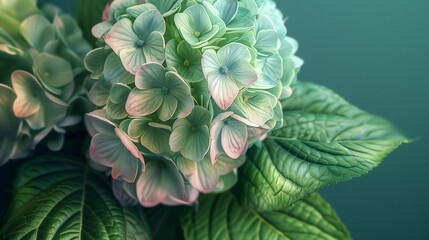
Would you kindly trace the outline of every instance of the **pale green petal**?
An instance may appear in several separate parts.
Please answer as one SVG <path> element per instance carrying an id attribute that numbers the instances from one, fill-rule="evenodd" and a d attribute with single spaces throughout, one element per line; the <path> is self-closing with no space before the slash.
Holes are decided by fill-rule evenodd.
<path id="1" fill-rule="evenodd" d="M 243 7 L 239 7 L 238 11 L 235 17 L 227 26 L 228 30 L 236 31 L 237 30 L 243 31 L 244 30 L 249 30 L 254 26 L 254 22 L 250 16 L 250 12 L 247 8 Z"/>
<path id="2" fill-rule="evenodd" d="M 162 36 L 165 32 L 166 28 L 164 20 L 162 16 L 158 10 L 148 10 L 140 15 L 136 18 L 133 24 L 133 28 L 138 37 L 145 42 L 148 41 L 149 35 L 154 32 L 159 32 Z"/>
<path id="3" fill-rule="evenodd" d="M 133 139 L 140 138 L 143 132 L 143 128 L 152 120 L 148 118 L 140 118 L 138 119 L 132 119 L 129 124 L 127 134 Z"/>
<path id="4" fill-rule="evenodd" d="M 261 73 L 258 79 L 252 86 L 252 88 L 265 89 L 273 88 L 274 87 L 278 85 L 283 76 L 283 65 L 284 67 L 283 61 L 279 54 L 274 54 L 266 58 L 262 58 L 257 60 L 257 65 L 261 66 Z"/>
<path id="5" fill-rule="evenodd" d="M 180 151 L 184 146 L 186 142 L 188 130 L 189 128 L 186 126 L 180 126 L 176 128 L 175 128 L 171 134 L 169 139 L 169 143 L 170 149 L 174 152 L 180 152 Z"/>
<path id="6" fill-rule="evenodd" d="M 110 21 L 117 21 L 124 17 L 126 17 L 126 9 L 128 8 L 142 3 L 142 1 L 140 0 L 116 0 L 111 3 L 108 15 Z"/>
<path id="7" fill-rule="evenodd" d="M 127 49 L 122 49 L 119 55 L 122 63 L 125 69 L 130 73 L 134 75 L 135 75 L 139 67 L 145 63 L 146 61 L 145 56 L 141 48 L 131 48 Z"/>
<path id="8" fill-rule="evenodd" d="M 146 116 L 151 114 L 155 112 L 161 106 L 163 99 L 163 95 L 162 90 L 153 89 L 149 90 L 145 90 L 133 89 L 130 93 L 127 100 L 126 105 L 126 110 L 130 115 L 135 117 Z"/>
<path id="9" fill-rule="evenodd" d="M 192 129 L 188 129 L 188 132 L 183 134 L 186 134 L 187 138 L 185 143 L 183 147 L 180 152 L 184 157 L 194 161 L 199 161 L 203 160 L 205 155 L 206 155 L 209 150 L 209 131 L 207 126 L 201 126 L 203 127 L 196 128 L 196 130 Z"/>
<path id="10" fill-rule="evenodd" d="M 236 121 L 230 121 L 229 123 L 224 125 L 222 129 L 221 136 L 221 140 L 223 149 L 228 156 L 234 159 L 238 158 L 242 154 L 243 154 L 247 147 L 247 142 L 248 134 L 246 125 L 240 122 Z"/>
<path id="11" fill-rule="evenodd" d="M 228 74 L 239 86 L 244 87 L 250 86 L 252 84 L 258 80 L 258 77 L 256 72 L 252 65 L 249 62 L 241 60 L 238 60 L 232 64 L 231 65 L 228 69 L 229 69 Z"/>
<path id="12" fill-rule="evenodd" d="M 13 104 L 13 111 L 16 117 L 21 118 L 25 118 L 35 114 L 40 110 L 41 106 L 42 99 L 44 98 L 44 94 L 42 89 L 40 85 L 37 81 L 35 77 L 28 73 L 23 71 L 16 71 L 11 75 L 12 82 L 12 86 L 17 96 Z"/>
<path id="13" fill-rule="evenodd" d="M 270 102 L 270 98 L 268 95 L 269 93 L 257 91 L 255 92 L 245 92 L 238 98 L 236 102 L 238 106 L 248 120 L 262 127 L 266 122 L 274 117 L 273 107 Z"/>
<path id="14" fill-rule="evenodd" d="M 207 76 L 208 83 L 210 92 L 213 99 L 216 103 L 221 109 L 225 110 L 232 104 L 234 100 L 237 96 L 239 92 L 239 88 L 235 82 L 235 81 L 231 79 L 227 76 L 219 73 L 213 72 Z"/>
<path id="15" fill-rule="evenodd" d="M 58 95 L 62 93 L 61 92 L 60 88 L 72 82 L 74 77 L 72 68 L 68 62 L 61 58 L 50 54 L 43 53 L 38 55 L 34 61 L 34 70 L 37 75 L 41 81 L 42 85 L 47 89 L 53 93 Z"/>
<path id="16" fill-rule="evenodd" d="M 143 90 L 143 89 L 147 89 L 163 87 L 164 80 L 165 76 L 165 71 L 164 67 L 160 64 L 156 63 L 148 63 L 141 66 L 136 74 L 135 80 L 135 84 L 137 88 Z"/>
<path id="17" fill-rule="evenodd" d="M 134 76 L 125 69 L 123 65 L 119 56 L 114 53 L 110 53 L 104 63 L 104 77 L 106 81 L 108 81 L 113 84 L 118 83 L 130 84 L 134 82 Z"/>
<path id="18" fill-rule="evenodd" d="M 157 110 L 157 115 L 160 120 L 164 122 L 169 120 L 172 118 L 176 111 L 178 106 L 178 100 L 170 94 L 166 94 L 165 96 L 164 94 L 163 102 L 160 107 L 158 111 Z"/>
<path id="19" fill-rule="evenodd" d="M 139 39 L 133 30 L 131 20 L 124 18 L 114 24 L 108 33 L 104 37 L 105 42 L 110 46 L 115 53 L 119 55 L 120 52 L 124 49 L 130 49 L 134 48 Z"/>
<path id="20" fill-rule="evenodd" d="M 21 24 L 20 29 L 23 36 L 33 48 L 35 48 L 38 50 L 42 50 L 46 43 L 50 40 L 55 39 L 55 31 L 52 25 L 44 16 L 36 14 L 29 17 L 24 20 Z"/>
<path id="21" fill-rule="evenodd" d="M 250 62 L 251 60 L 251 55 L 248 49 L 245 45 L 238 43 L 231 43 L 221 48 L 217 53 L 219 61 L 220 62 L 222 66 L 226 66 L 228 67 L 234 63 L 235 62 L 239 61 L 243 61 Z"/>
<path id="22" fill-rule="evenodd" d="M 150 151 L 156 154 L 167 154 L 170 152 L 169 143 L 169 139 L 171 131 L 169 129 L 168 131 L 168 126 L 164 126 L 163 128 L 157 127 L 156 127 L 149 122 L 145 122 L 147 123 L 141 128 L 142 134 L 140 140 L 141 144 Z"/>
<path id="23" fill-rule="evenodd" d="M 111 100 L 110 99 L 107 101 L 106 108 L 106 112 L 110 119 L 123 119 L 128 116 L 128 113 L 126 112 L 124 103 L 115 103 Z"/>
<path id="24" fill-rule="evenodd" d="M 201 62 L 203 72 L 206 79 L 207 79 L 209 74 L 216 73 L 218 73 L 222 65 L 221 64 L 219 61 L 217 54 L 214 50 L 208 49 L 210 50 L 206 50 L 203 54 Z"/>
<path id="25" fill-rule="evenodd" d="M 208 158 L 204 160 L 199 162 L 195 162 L 195 170 L 193 174 L 188 177 L 189 181 L 194 188 L 201 192 L 205 193 L 209 193 L 213 191 L 216 187 L 219 181 L 219 174 L 216 169 L 211 163 Z"/>
<path id="26" fill-rule="evenodd" d="M 110 93 L 111 84 L 109 82 L 105 81 L 98 81 L 94 83 L 87 95 L 91 102 L 97 106 L 101 107 L 105 105 L 109 97 Z"/>
<path id="27" fill-rule="evenodd" d="M 227 25 L 234 19 L 238 11 L 238 1 L 236 0 L 217 0 L 214 5 L 220 14 L 220 17 L 225 23 Z"/>
<path id="28" fill-rule="evenodd" d="M 188 177 L 194 173 L 196 167 L 195 162 L 182 157 L 178 157 L 176 161 L 176 164 L 178 168 L 183 174 L 186 177 Z"/>
<path id="29" fill-rule="evenodd" d="M 154 62 L 162 64 L 165 60 L 165 55 L 164 51 L 165 47 L 165 42 L 163 36 L 160 32 L 152 32 L 149 36 L 145 44 L 142 48 L 146 62 Z"/>
<path id="30" fill-rule="evenodd" d="M 107 115 L 106 115 L 105 111 L 100 109 L 101 110 L 96 110 L 85 115 L 84 119 L 86 127 L 90 135 L 93 136 L 98 133 L 111 133 L 115 130 L 113 129 L 117 126 L 114 123 L 107 119 Z"/>
<path id="31" fill-rule="evenodd" d="M 110 92 L 110 100 L 114 103 L 125 103 L 129 94 L 131 90 L 132 89 L 128 86 L 124 84 L 114 84 L 111 89 Z"/>
<path id="32" fill-rule="evenodd" d="M 111 22 L 100 22 L 92 27 L 91 31 L 92 35 L 96 38 L 102 38 L 111 28 L 113 26 Z"/>
<path id="33" fill-rule="evenodd" d="M 14 116 L 12 107 L 16 96 L 12 89 L 6 85 L 0 84 L 0 138 L 0 166 L 4 164 L 8 160 L 12 157 L 14 145 L 21 125 L 22 121 Z"/>
<path id="34" fill-rule="evenodd" d="M 146 171 L 142 173 L 137 183 L 136 191 L 140 204 L 146 207 L 153 207 L 166 200 L 166 198 L 170 195 L 175 198 L 185 200 L 186 198 L 186 191 L 184 181 L 177 168 L 173 162 L 165 160 L 156 159 L 151 161 L 147 163 Z"/>
<path id="35" fill-rule="evenodd" d="M 211 118 L 210 112 L 206 109 L 200 106 L 195 106 L 192 112 L 189 116 L 186 117 L 186 119 L 189 123 L 194 125 L 195 126 L 201 126 L 203 125 L 210 126 Z"/>
<path id="36" fill-rule="evenodd" d="M 130 7 L 127 8 L 126 11 L 128 15 L 134 18 L 136 18 L 145 12 L 150 10 L 154 10 L 158 9 L 152 4 L 148 4 L 145 3 L 141 4 Z"/>
<path id="37" fill-rule="evenodd" d="M 275 52 L 279 49 L 280 45 L 280 42 L 276 31 L 274 30 L 263 30 L 257 33 L 256 43 L 254 47 L 258 50 L 258 53 L 263 54 L 267 54 Z"/>
<path id="38" fill-rule="evenodd" d="M 86 69 L 92 73 L 91 76 L 92 79 L 99 79 L 100 74 L 103 74 L 105 62 L 109 54 L 109 51 L 107 51 L 103 48 L 97 48 L 93 50 L 89 52 L 88 52 L 84 60 L 84 65 Z"/>
<path id="39" fill-rule="evenodd" d="M 182 2 L 182 0 L 147 0 L 147 2 L 152 4 L 156 6 L 156 7 L 162 14 L 165 17 L 169 16 L 173 14 L 177 11 L 178 11 Z"/>

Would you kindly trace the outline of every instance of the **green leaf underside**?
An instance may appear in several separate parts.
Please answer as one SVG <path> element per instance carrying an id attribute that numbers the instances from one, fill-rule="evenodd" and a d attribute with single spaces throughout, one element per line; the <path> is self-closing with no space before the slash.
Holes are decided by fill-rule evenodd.
<path id="1" fill-rule="evenodd" d="M 284 124 L 282 128 L 273 132 L 263 143 L 261 147 L 254 146 L 247 152 L 247 161 L 239 171 L 240 177 L 237 192 L 242 203 L 260 210 L 283 209 L 320 188 L 365 174 L 380 163 L 385 156 L 407 140 L 388 122 L 378 117 L 369 114 L 351 105 L 331 91 L 323 87 L 309 83 L 300 82 L 291 87 L 294 91 L 293 95 L 282 102 L 284 117 Z"/>
<path id="2" fill-rule="evenodd" d="M 5 217 L 8 221 L 0 228 L 0 239 L 151 239 L 149 229 L 143 213 L 137 209 L 126 209 L 121 207 L 112 194 L 109 186 L 103 177 L 92 173 L 86 165 L 70 158 L 50 155 L 32 160 L 22 165 L 18 172 L 14 188 L 14 195 Z"/>
<path id="3" fill-rule="evenodd" d="M 226 193 L 215 195 L 207 195 L 201 198 L 198 210 L 189 209 L 187 213 L 181 220 L 183 230 L 186 240 L 199 239 L 252 239 L 256 240 L 260 239 L 281 240 L 285 239 L 298 240 L 309 240 L 340 239 L 344 240 L 351 239 L 347 230 L 330 206 L 317 194 L 311 194 L 306 198 L 290 207 L 281 210 L 264 212 L 258 212 L 249 208 L 243 208 L 231 193 Z"/>

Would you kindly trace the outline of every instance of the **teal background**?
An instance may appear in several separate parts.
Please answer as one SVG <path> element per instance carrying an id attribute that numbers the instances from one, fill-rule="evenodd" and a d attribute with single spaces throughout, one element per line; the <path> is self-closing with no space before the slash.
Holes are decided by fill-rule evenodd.
<path id="1" fill-rule="evenodd" d="M 306 61 L 299 76 L 300 80 L 311 81 L 333 89 L 354 104 L 366 110 L 391 120 L 406 134 L 416 141 L 401 147 L 386 158 L 382 165 L 363 177 L 323 189 L 322 194 L 332 205 L 348 227 L 354 239 L 374 240 L 417 239 L 429 239 L 429 141 L 429 0 L 277 0 L 278 6 L 287 18 L 288 34 L 298 40 L 300 44 L 298 55 Z M 74 0 L 43 0 L 39 2 L 56 2 L 70 11 L 73 5 Z"/>

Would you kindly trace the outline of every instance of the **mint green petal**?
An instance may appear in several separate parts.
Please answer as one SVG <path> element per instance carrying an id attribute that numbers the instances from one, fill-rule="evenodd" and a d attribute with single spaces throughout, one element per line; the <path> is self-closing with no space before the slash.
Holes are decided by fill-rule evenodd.
<path id="1" fill-rule="evenodd" d="M 182 173 L 185 177 L 188 177 L 194 173 L 195 169 L 195 162 L 182 157 L 178 157 L 176 160 L 176 164 L 178 168 Z"/>
<path id="2" fill-rule="evenodd" d="M 130 84 L 134 82 L 134 76 L 125 69 L 123 65 L 119 56 L 114 53 L 110 53 L 104 63 L 104 76 L 105 80 L 113 84 L 119 83 Z"/>
<path id="3" fill-rule="evenodd" d="M 279 54 L 274 54 L 266 58 L 258 59 L 257 61 L 257 65 L 262 66 L 261 71 L 261 72 L 258 79 L 252 86 L 252 88 L 263 89 L 270 89 L 277 86 L 282 78 L 283 76 L 284 64 L 282 59 Z"/>
<path id="4" fill-rule="evenodd" d="M 132 89 L 128 86 L 124 84 L 114 84 L 111 89 L 110 92 L 110 100 L 114 103 L 125 103 L 129 94 L 131 90 Z"/>
<path id="5" fill-rule="evenodd" d="M 194 128 L 189 129 L 187 135 L 187 140 L 184 145 L 180 152 L 184 157 L 194 161 L 199 161 L 203 160 L 205 155 L 206 155 L 209 150 L 209 130 L 207 126 L 203 126 L 193 129 Z"/>
<path id="6" fill-rule="evenodd" d="M 74 76 L 73 75 L 73 71 L 70 64 L 62 58 L 52 55 L 44 53 L 40 53 L 34 61 L 34 70 L 37 75 L 41 81 L 42 85 L 50 91 L 57 94 L 62 92 L 56 89 L 60 88 L 68 84 L 73 81 Z"/>
<path id="7" fill-rule="evenodd" d="M 50 22 L 42 15 L 37 14 L 29 17 L 24 20 L 21 24 L 20 29 L 23 36 L 32 47 L 38 50 L 42 50 L 46 43 L 50 40 L 55 39 L 55 32 L 54 28 Z"/>
<path id="8" fill-rule="evenodd" d="M 194 25 L 192 26 L 196 29 L 195 30 L 201 33 L 205 33 L 210 31 L 212 27 L 211 21 L 209 16 L 204 8 L 200 5 L 195 5 L 188 8 L 183 12 L 188 15 L 192 18 Z"/>
<path id="9" fill-rule="evenodd" d="M 111 28 L 114 25 L 110 22 L 100 22 L 92 27 L 91 32 L 94 37 L 98 39 L 98 38 L 102 38 Z"/>
<path id="10" fill-rule="evenodd" d="M 162 36 L 165 32 L 166 28 L 164 20 L 161 14 L 158 10 L 148 10 L 140 15 L 136 18 L 133 24 L 133 28 L 135 32 L 140 39 L 144 41 L 148 40 L 150 34 L 154 32 L 159 32 Z"/>
<path id="11" fill-rule="evenodd" d="M 191 92 L 191 90 L 188 84 L 182 77 L 175 72 L 171 71 L 168 71 L 165 75 L 165 79 L 168 83 L 169 93 L 174 96 L 179 100 L 182 98 L 191 97 L 190 90 Z"/>
<path id="12" fill-rule="evenodd" d="M 194 188 L 201 192 L 205 193 L 209 193 L 213 191 L 216 187 L 219 181 L 219 174 L 208 159 L 205 159 L 205 160 L 198 162 L 195 163 L 196 167 L 194 173 L 188 177 L 189 181 Z"/>
<path id="13" fill-rule="evenodd" d="M 165 46 L 165 41 L 162 34 L 159 32 L 152 32 L 149 36 L 145 44 L 142 48 L 146 62 L 154 62 L 162 64 L 165 60 L 165 54 L 164 50 Z"/>
<path id="14" fill-rule="evenodd" d="M 164 86 L 165 78 L 165 71 L 164 67 L 160 64 L 156 63 L 148 63 L 143 65 L 139 68 L 139 69 L 136 74 L 135 80 L 135 84 L 137 88 L 142 90 L 145 89 L 157 88 L 162 87 Z"/>
<path id="15" fill-rule="evenodd" d="M 175 113 L 178 106 L 178 100 L 173 96 L 169 94 L 165 94 L 167 95 L 164 95 L 163 102 L 157 112 L 157 115 L 160 120 L 164 122 L 165 122 L 171 119 Z"/>
<path id="16" fill-rule="evenodd" d="M 129 124 L 127 134 L 133 139 L 135 139 L 140 138 L 143 132 L 143 130 L 151 120 L 152 119 L 146 118 L 141 118 L 137 119 L 132 119 Z"/>
<path id="17" fill-rule="evenodd" d="M 239 88 L 234 80 L 230 79 L 229 77 L 219 73 L 213 73 L 209 74 L 207 78 L 208 82 L 209 90 L 213 99 L 216 103 L 221 109 L 226 110 L 233 102 L 237 96 L 239 92 Z"/>
<path id="18" fill-rule="evenodd" d="M 127 49 L 122 49 L 119 55 L 122 63 L 125 69 L 130 73 L 134 75 L 135 75 L 139 67 L 146 62 L 145 56 L 141 48 L 131 48 Z"/>
<path id="19" fill-rule="evenodd" d="M 109 117 L 109 118 L 117 120 L 126 118 L 128 115 L 128 113 L 126 112 L 124 103 L 115 103 L 111 100 L 109 99 L 106 104 L 106 112 Z"/>
<path id="20" fill-rule="evenodd" d="M 130 93 L 127 100 L 126 105 L 126 110 L 131 116 L 136 117 L 146 116 L 151 114 L 155 112 L 162 105 L 164 93 L 159 89 L 141 90 L 137 89 L 133 89 Z"/>
<path id="21" fill-rule="evenodd" d="M 156 154 L 168 154 L 170 151 L 169 144 L 169 140 L 171 131 L 169 129 L 168 131 L 168 126 L 163 125 L 163 128 L 159 127 L 155 127 L 149 123 L 149 124 L 146 123 L 142 128 L 141 130 L 142 134 L 140 138 L 140 143 L 146 148 L 150 151 Z"/>
<path id="22" fill-rule="evenodd" d="M 270 103 L 270 98 L 266 95 L 269 93 L 257 92 L 244 92 L 241 98 L 237 102 L 237 104 L 242 111 L 243 111 L 246 118 L 253 123 L 258 124 L 256 125 L 262 126 L 269 120 L 273 118 L 274 116 L 273 108 Z"/>
<path id="23" fill-rule="evenodd" d="M 182 0 L 147 0 L 147 2 L 152 4 L 156 6 L 156 7 L 162 14 L 165 17 L 169 16 L 173 14 L 180 9 L 180 6 L 182 2 Z"/>
<path id="24" fill-rule="evenodd" d="M 111 133 L 115 130 L 113 129 L 117 126 L 114 123 L 107 119 L 107 116 L 104 110 L 99 109 L 92 112 L 86 114 L 84 118 L 85 124 L 88 131 L 91 136 L 93 136 L 97 134 L 98 133 Z"/>
<path id="25" fill-rule="evenodd" d="M 217 53 L 219 61 L 222 65 L 222 66 L 226 66 L 228 67 L 234 63 L 235 62 L 239 61 L 243 61 L 250 62 L 252 58 L 250 53 L 248 49 L 245 45 L 238 43 L 231 43 L 221 48 Z"/>
<path id="26" fill-rule="evenodd" d="M 236 15 L 238 11 L 238 1 L 236 0 L 217 0 L 214 5 L 220 14 L 220 17 L 225 23 L 227 25 L 233 20 Z"/>
<path id="27" fill-rule="evenodd" d="M 112 168 L 112 177 L 115 179 L 124 180 L 128 182 L 134 182 L 137 176 L 139 169 L 139 160 L 133 156 L 130 152 L 127 151 L 119 138 L 113 133 L 99 133 L 92 138 L 89 153 L 92 160 L 101 165 Z"/>
<path id="28" fill-rule="evenodd" d="M 254 21 L 249 17 L 250 15 L 250 11 L 244 7 L 239 7 L 238 11 L 235 17 L 234 18 L 227 26 L 228 29 L 233 31 L 238 30 L 250 30 L 254 25 Z"/>
<path id="29" fill-rule="evenodd" d="M 143 206 L 148 207 L 152 207 L 159 204 L 166 200 L 169 195 L 177 199 L 185 200 L 186 196 L 186 191 L 184 181 L 177 168 L 172 161 L 166 160 L 157 159 L 151 161 L 147 163 L 146 171 L 142 173 L 137 183 L 136 191 L 139 201 Z"/>
<path id="30" fill-rule="evenodd" d="M 181 126 L 174 128 L 174 129 L 171 134 L 169 139 L 169 143 L 170 149 L 174 152 L 180 152 L 180 151 L 184 146 L 187 140 L 189 128 L 188 126 Z"/>
<path id="31" fill-rule="evenodd" d="M 178 28 L 180 32 L 183 37 L 188 43 L 192 42 L 193 43 L 197 42 L 198 40 L 194 35 L 195 31 L 196 31 L 193 26 L 193 21 L 191 17 L 187 14 L 183 13 L 178 13 L 174 15 L 174 19 L 176 27 Z"/>
<path id="32" fill-rule="evenodd" d="M 154 10 L 158 9 L 152 4 L 148 4 L 144 3 L 142 4 L 137 5 L 130 7 L 129 6 L 126 10 L 127 14 L 133 18 L 137 18 L 139 16 L 143 13 L 150 10 Z"/>
<path id="33" fill-rule="evenodd" d="M 12 73 L 11 79 L 12 81 L 12 86 L 17 96 L 13 104 L 13 111 L 16 117 L 21 118 L 25 118 L 35 114 L 40 110 L 41 106 L 41 102 L 44 94 L 42 89 L 36 78 L 27 72 L 21 71 L 16 71 Z"/>
<path id="34" fill-rule="evenodd" d="M 109 53 L 109 51 L 107 51 L 103 48 L 96 48 L 87 53 L 87 54 L 84 60 L 84 65 L 87 70 L 92 73 L 91 76 L 92 79 L 99 79 L 99 76 L 103 73 L 104 69 L 104 65 L 107 57 L 108 57 Z"/>
<path id="35" fill-rule="evenodd" d="M 249 86 L 258 80 L 258 77 L 256 72 L 252 65 L 248 62 L 241 60 L 242 61 L 239 60 L 234 63 L 231 66 L 228 73 L 231 78 L 240 86 L 244 87 Z"/>
<path id="36" fill-rule="evenodd" d="M 87 95 L 91 102 L 97 106 L 100 107 L 104 106 L 109 97 L 110 93 L 111 84 L 109 82 L 105 81 L 98 81 L 94 83 L 94 84 L 90 89 Z"/>
<path id="37" fill-rule="evenodd" d="M 206 109 L 202 107 L 197 105 L 198 106 L 195 106 L 191 114 L 188 116 L 186 118 L 187 121 L 195 126 L 201 126 L 203 125 L 210 126 L 211 120 L 211 116 L 210 112 Z"/>
<path id="38" fill-rule="evenodd" d="M 180 55 L 179 55 L 177 47 L 178 47 L 178 43 L 176 40 L 172 39 L 173 40 L 168 41 L 166 45 L 166 49 L 165 52 L 167 65 L 175 67 L 183 63 Z"/>
<path id="39" fill-rule="evenodd" d="M 142 3 L 142 1 L 140 0 L 116 0 L 111 3 L 108 15 L 109 20 L 112 21 L 117 21 L 124 17 L 126 17 L 126 9 L 128 8 Z"/>
<path id="40" fill-rule="evenodd" d="M 280 42 L 276 31 L 274 30 L 261 30 L 257 35 L 256 39 L 256 43 L 254 47 L 257 49 L 258 53 L 263 54 L 267 54 L 275 52 L 279 49 L 280 45 Z"/>
<path id="41" fill-rule="evenodd" d="M 236 121 L 231 121 L 223 126 L 221 134 L 221 141 L 223 149 L 228 156 L 234 159 L 238 158 L 242 154 L 243 154 L 247 147 L 247 142 L 248 134 L 246 125 L 240 122 Z"/>
<path id="42" fill-rule="evenodd" d="M 122 50 L 135 48 L 135 46 L 139 39 L 137 35 L 134 33 L 131 20 L 125 18 L 120 20 L 113 25 L 110 30 L 104 37 L 105 42 L 111 47 L 114 52 L 118 55 Z"/>
<path id="43" fill-rule="evenodd" d="M 217 74 L 222 65 L 221 64 L 219 61 L 216 51 L 210 49 L 208 50 L 207 50 L 203 53 L 201 63 L 203 72 L 206 79 L 207 79 L 209 74 L 215 73 Z"/>
<path id="44" fill-rule="evenodd" d="M 180 99 L 178 99 L 178 107 L 173 117 L 178 118 L 183 118 L 189 115 L 192 111 L 195 105 L 194 101 L 191 95 L 188 96 Z"/>

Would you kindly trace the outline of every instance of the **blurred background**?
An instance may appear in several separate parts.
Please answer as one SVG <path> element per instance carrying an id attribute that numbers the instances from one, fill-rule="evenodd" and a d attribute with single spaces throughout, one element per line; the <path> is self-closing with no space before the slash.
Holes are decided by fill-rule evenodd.
<path id="1" fill-rule="evenodd" d="M 298 55 L 306 61 L 299 76 L 300 80 L 313 82 L 324 85 L 334 90 L 352 103 L 370 112 L 384 117 L 395 123 L 406 135 L 415 140 L 412 144 L 402 146 L 388 157 L 379 167 L 363 177 L 327 188 L 321 191 L 323 196 L 328 200 L 348 227 L 354 239 L 363 240 L 429 239 L 429 71 L 429 0 L 363 0 L 355 1 L 333 0 L 277 0 L 278 6 L 287 18 L 288 35 L 297 39 L 300 44 Z M 74 0 L 41 0 L 40 3 L 53 2 L 71 12 L 74 4 Z"/>

